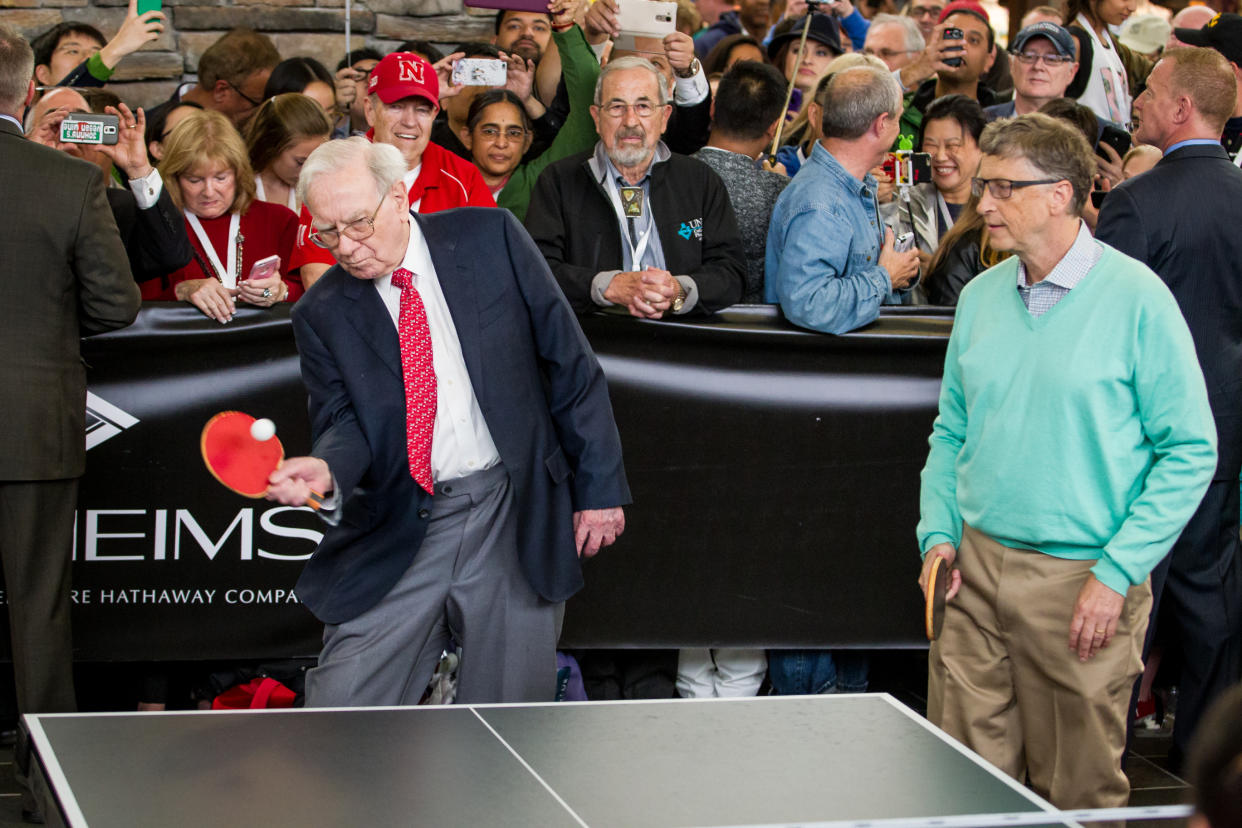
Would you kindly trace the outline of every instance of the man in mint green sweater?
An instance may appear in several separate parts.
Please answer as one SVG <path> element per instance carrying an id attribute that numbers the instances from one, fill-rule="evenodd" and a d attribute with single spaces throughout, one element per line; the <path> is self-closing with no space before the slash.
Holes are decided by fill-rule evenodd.
<path id="1" fill-rule="evenodd" d="M 1216 433 L 1191 335 L 1171 293 L 1146 266 L 1093 239 L 1080 218 L 1095 168 L 1091 150 L 1078 132 L 1041 114 L 990 124 L 979 142 L 984 154 L 974 186 L 992 247 L 1017 254 L 976 278 L 962 293 L 946 358 L 939 408 L 922 477 L 919 543 L 925 558 L 921 586 L 935 555 L 954 565 L 944 628 L 930 652 L 928 716 L 934 723 L 1061 808 L 1125 806 L 1130 788 L 1121 768 L 1127 710 L 1151 603 L 1148 573 L 1164 557 L 1202 498 L 1216 465 Z"/>

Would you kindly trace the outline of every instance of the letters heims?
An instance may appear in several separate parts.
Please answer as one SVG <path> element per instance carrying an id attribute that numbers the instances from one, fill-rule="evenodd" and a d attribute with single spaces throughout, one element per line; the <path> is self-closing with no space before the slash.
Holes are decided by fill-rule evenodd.
<path id="1" fill-rule="evenodd" d="M 309 558 L 322 538 L 322 532 L 308 527 L 316 520 L 312 517 L 299 517 L 298 513 L 314 514 L 308 507 L 273 506 L 262 510 L 251 507 L 241 508 L 223 528 L 212 521 L 206 529 L 189 509 L 86 509 L 76 514 L 72 559 L 91 562 L 142 561 L 178 561 L 201 553 L 209 562 L 221 555 L 241 561 L 251 561 L 257 558 L 279 561 L 303 561 Z M 258 533 L 255 524 L 256 511 L 258 515 Z"/>

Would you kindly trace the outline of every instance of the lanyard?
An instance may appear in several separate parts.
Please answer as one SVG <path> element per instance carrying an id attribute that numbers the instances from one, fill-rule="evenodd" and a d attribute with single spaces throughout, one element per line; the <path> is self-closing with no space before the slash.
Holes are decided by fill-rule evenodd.
<path id="1" fill-rule="evenodd" d="M 239 266 L 237 254 L 241 241 L 239 230 L 240 215 L 235 212 L 231 215 L 227 242 L 226 240 L 228 265 L 227 269 L 223 266 L 198 217 L 193 212 L 185 211 L 185 217 L 201 244 L 205 253 L 216 272 L 216 276 L 226 288 L 233 289 L 237 287 L 237 270 Z"/>
<path id="2" fill-rule="evenodd" d="M 621 207 L 621 198 L 620 191 L 613 177 L 609 174 L 607 178 L 610 190 L 610 199 L 620 223 L 621 237 L 629 247 L 631 254 L 631 267 L 636 271 L 641 269 L 641 259 L 647 248 L 654 225 L 654 216 L 650 215 L 650 199 L 644 192 L 644 202 L 645 208 L 648 212 L 648 225 L 646 230 L 635 244 L 631 238 L 628 220 L 625 216 Z"/>
<path id="3" fill-rule="evenodd" d="M 256 198 L 261 201 L 267 201 L 265 190 L 261 175 L 256 174 L 255 178 L 256 188 Z M 297 213 L 299 209 L 296 203 L 296 189 L 290 189 L 287 205 L 289 209 Z"/>
<path id="4" fill-rule="evenodd" d="M 942 194 L 937 190 L 937 199 L 938 205 L 944 224 L 944 231 L 946 232 L 953 226 L 954 222 L 946 202 Z"/>

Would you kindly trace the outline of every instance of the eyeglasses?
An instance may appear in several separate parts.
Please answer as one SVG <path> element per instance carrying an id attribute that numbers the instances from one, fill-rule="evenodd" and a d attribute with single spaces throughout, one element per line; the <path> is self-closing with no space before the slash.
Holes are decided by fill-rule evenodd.
<path id="1" fill-rule="evenodd" d="M 527 134 L 527 130 L 522 127 L 514 126 L 502 130 L 498 127 L 493 125 L 486 125 L 479 128 L 479 131 L 483 137 L 492 140 L 496 140 L 503 132 L 508 140 L 516 142 L 522 142 Z"/>
<path id="2" fill-rule="evenodd" d="M 1024 65 L 1031 66 L 1041 61 L 1047 66 L 1054 68 L 1061 65 L 1073 62 L 1074 57 L 1050 54 L 1044 54 L 1021 52 L 1010 52 L 1011 56 Z"/>
<path id="3" fill-rule="evenodd" d="M 252 98 L 242 91 L 240 87 L 227 80 L 226 82 L 229 87 L 233 89 L 237 94 L 251 104 L 252 106 L 257 107 L 261 105 L 263 101 L 258 99 Z"/>
<path id="4" fill-rule="evenodd" d="M 927 17 L 938 18 L 943 10 L 944 6 L 924 6 L 920 7 L 911 7 L 909 13 L 911 17 Z"/>
<path id="5" fill-rule="evenodd" d="M 639 118 L 649 118 L 662 106 L 646 101 L 640 101 L 631 105 L 621 101 L 611 101 L 600 108 L 609 118 L 620 119 L 624 117 L 631 108 Z"/>
<path id="6" fill-rule="evenodd" d="M 998 200 L 1003 200 L 1011 197 L 1013 190 L 1037 185 L 1058 183 L 1067 179 L 1016 180 L 1000 179 L 985 179 L 976 177 L 971 179 L 971 194 L 977 198 L 982 197 L 985 186 L 992 197 Z"/>
<path id="7" fill-rule="evenodd" d="M 883 61 L 887 61 L 900 55 L 915 53 L 920 50 L 893 50 L 884 48 L 880 49 L 876 49 L 864 48 L 863 53 L 866 55 L 878 57 Z"/>
<path id="8" fill-rule="evenodd" d="M 339 230 L 335 228 L 313 229 L 309 234 L 310 241 L 321 248 L 330 249 L 338 245 L 342 234 L 355 241 L 362 241 L 372 236 L 375 229 L 374 223 L 379 211 L 390 193 L 385 193 L 370 217 L 361 218 L 347 224 Z"/>

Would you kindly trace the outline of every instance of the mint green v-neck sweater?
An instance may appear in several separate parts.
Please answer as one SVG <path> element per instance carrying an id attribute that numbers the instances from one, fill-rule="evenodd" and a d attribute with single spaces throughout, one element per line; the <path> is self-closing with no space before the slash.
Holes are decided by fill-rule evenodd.
<path id="1" fill-rule="evenodd" d="M 1016 289 L 1016 256 L 979 275 L 962 291 L 947 352 L 939 404 L 922 481 L 918 539 L 923 552 L 938 543 L 960 544 L 963 520 L 1006 546 L 1032 549 L 1061 558 L 1099 560 L 1092 570 L 1098 580 L 1123 595 L 1130 585 L 1142 583 L 1167 552 L 1199 504 L 1216 466 L 1216 433 L 1192 339 L 1176 302 L 1164 283 L 1144 265 L 1104 244 L 1101 260 L 1069 294 L 1038 319 L 1029 314 Z"/>

